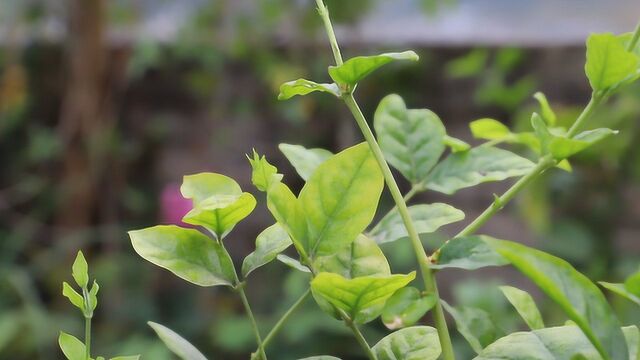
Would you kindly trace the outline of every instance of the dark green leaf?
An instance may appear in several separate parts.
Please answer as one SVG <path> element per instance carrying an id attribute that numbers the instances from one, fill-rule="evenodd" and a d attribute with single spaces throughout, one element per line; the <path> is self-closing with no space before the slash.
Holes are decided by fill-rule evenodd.
<path id="1" fill-rule="evenodd" d="M 198 231 L 193 229 L 186 229 L 171 225 L 167 226 L 163 225 L 129 232 L 134 249 L 140 256 L 154 264 L 170 271 L 181 278 L 192 283 L 202 286 L 232 285 L 234 281 L 234 267 L 228 254 L 219 244 Z"/>
<path id="2" fill-rule="evenodd" d="M 444 138 L 446 134 L 444 126 L 436 114 L 426 109 L 414 109 L 408 110 L 404 102 L 400 96 L 393 94 L 385 97 L 379 104 L 374 117 L 374 125 L 380 145 L 388 162 L 402 173 L 412 184 L 417 184 L 423 181 L 445 150 Z"/>
<path id="3" fill-rule="evenodd" d="M 319 165 L 329 158 L 333 155 L 330 151 L 319 148 L 307 149 L 302 146 L 281 143 L 283 144 L 279 144 L 279 148 L 285 156 L 294 167 L 303 180 L 307 181 L 315 171 Z"/>
<path id="4" fill-rule="evenodd" d="M 441 347 L 437 331 L 434 328 L 425 326 L 414 326 L 395 331 L 381 340 L 372 348 L 378 359 L 379 360 L 437 360 L 441 353 Z"/>
<path id="5" fill-rule="evenodd" d="M 463 220 L 465 216 L 463 212 L 447 204 L 441 203 L 428 204 L 414 205 L 408 208 L 416 230 L 419 234 L 423 234 L 435 232 L 442 226 L 459 221 Z M 398 212 L 396 211 L 381 220 L 379 224 L 372 230 L 371 234 L 379 244 L 391 242 L 408 236 L 405 226 Z"/>
<path id="6" fill-rule="evenodd" d="M 456 268 L 471 270 L 489 266 L 500 266 L 507 265 L 509 262 L 490 247 L 484 240 L 490 237 L 481 235 L 456 238 L 452 239 L 444 244 L 437 252 L 437 256 L 434 257 L 435 263 L 431 267 L 435 269 Z"/>
<path id="7" fill-rule="evenodd" d="M 244 260 L 242 266 L 242 270 L 243 278 L 247 276 L 254 270 L 274 260 L 276 256 L 290 246 L 292 242 L 289 236 L 282 226 L 276 223 L 266 229 L 257 236 L 256 241 L 256 250 L 248 255 Z"/>
<path id="8" fill-rule="evenodd" d="M 308 253 L 312 258 L 316 256 L 330 255 L 349 245 L 369 224 L 374 217 L 383 187 L 383 178 L 382 173 L 367 143 L 362 143 L 345 150 L 333 156 L 321 164 L 300 192 L 299 199 L 307 219 L 309 239 Z"/>
<path id="9" fill-rule="evenodd" d="M 354 85 L 375 70 L 386 64 L 396 60 L 408 60 L 417 61 L 419 58 L 415 52 L 411 51 L 404 51 L 406 52 L 394 53 L 387 53 L 371 56 L 361 56 L 352 58 L 346 61 L 341 66 L 329 66 L 329 74 L 334 81 L 339 84 Z"/>
<path id="10" fill-rule="evenodd" d="M 500 181 L 510 177 L 521 176 L 529 172 L 534 165 L 532 162 L 511 152 L 493 147 L 484 146 L 474 148 L 468 151 L 451 154 L 434 168 L 427 180 L 426 188 L 448 194 L 452 194 L 461 189 L 477 185 L 484 182 L 495 181 Z"/>
<path id="11" fill-rule="evenodd" d="M 170 329 L 160 324 L 152 322 L 148 322 L 149 326 L 156 332 L 158 336 L 168 348 L 182 360 L 206 360 L 206 357 L 191 344 L 179 335 Z"/>
<path id="12" fill-rule="evenodd" d="M 418 289 L 411 287 L 406 287 L 397 291 L 392 297 L 388 299 L 382 313 L 381 318 L 386 327 L 392 330 L 410 326 L 416 323 L 436 304 L 437 300 L 434 295 L 422 295 Z"/>
<path id="13" fill-rule="evenodd" d="M 372 276 L 360 277 L 352 279 L 347 279 L 337 274 L 323 272 L 317 275 L 311 283 L 311 288 L 315 297 L 319 297 L 331 303 L 333 306 L 346 312 L 353 321 L 360 324 L 370 322 L 380 315 L 387 299 L 393 295 L 397 290 L 404 287 L 415 278 L 415 272 L 406 275 Z"/>
<path id="14" fill-rule="evenodd" d="M 283 83 L 280 87 L 280 92 L 278 96 L 278 100 L 286 100 L 297 95 L 306 95 L 312 92 L 316 92 L 317 91 L 329 93 L 337 97 L 340 97 L 340 90 L 336 84 L 318 83 L 304 79 L 299 79 Z"/>
<path id="15" fill-rule="evenodd" d="M 484 347 L 496 340 L 498 333 L 495 323 L 487 312 L 481 309 L 466 306 L 462 306 L 458 308 L 455 308 L 442 301 L 443 306 L 455 320 L 457 329 L 460 333 L 464 337 L 475 352 L 479 354 Z"/>
<path id="16" fill-rule="evenodd" d="M 511 262 L 514 266 L 535 283 L 564 310 L 568 317 L 577 324 L 605 359 L 620 360 L 627 359 L 628 353 L 624 337 L 620 329 L 619 322 L 600 290 L 586 277 L 574 269 L 570 264 L 563 260 L 538 250 L 532 249 L 520 244 L 502 240 L 486 239 L 485 241 L 497 252 Z"/>
<path id="17" fill-rule="evenodd" d="M 510 286 L 501 286 L 500 289 L 508 300 L 514 307 L 527 324 L 531 330 L 541 329 L 545 327 L 542 317 L 531 295 L 524 291 Z"/>

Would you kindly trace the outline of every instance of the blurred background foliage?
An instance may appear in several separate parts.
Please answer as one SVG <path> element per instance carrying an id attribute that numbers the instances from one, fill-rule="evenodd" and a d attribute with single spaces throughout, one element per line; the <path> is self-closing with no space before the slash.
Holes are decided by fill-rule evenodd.
<path id="1" fill-rule="evenodd" d="M 280 83 L 299 77 L 327 80 L 326 67 L 332 61 L 312 1 L 276 0 L 251 2 L 210 0 L 172 1 L 7 0 L 0 4 L 0 302 L 0 359 L 60 359 L 56 341 L 59 329 L 80 334 L 81 320 L 61 296 L 61 287 L 77 249 L 83 249 L 103 291 L 94 329 L 95 348 L 104 354 L 141 353 L 147 360 L 172 358 L 146 326 L 148 319 L 167 324 L 214 358 L 245 359 L 254 346 L 250 326 L 234 296 L 224 289 L 198 289 L 143 261 L 132 251 L 125 231 L 158 223 L 177 223 L 184 213 L 178 189 L 183 174 L 207 170 L 229 174 L 250 190 L 249 166 L 244 156 L 254 147 L 268 156 L 286 175 L 284 179 L 296 189 L 303 184 L 277 150 L 277 143 L 286 142 L 337 150 L 360 140 L 347 113 L 330 97 L 310 96 L 285 102 L 275 100 Z M 640 86 L 621 93 L 592 120 L 589 126 L 617 128 L 621 133 L 572 160 L 573 172 L 550 171 L 485 228 L 486 233 L 531 244 L 569 260 L 594 280 L 618 281 L 637 269 L 640 257 Z M 428 107 L 440 115 L 451 134 L 473 143 L 466 124 L 479 117 L 493 117 L 520 129 L 528 129 L 530 113 L 539 108 L 532 96 L 537 90 L 547 93 L 561 125 L 571 123 L 588 97 L 588 85 L 583 75 L 583 45 L 545 46 L 544 41 L 522 48 L 508 41 L 493 43 L 407 43 L 422 55 L 419 65 L 391 66 L 359 86 L 357 95 L 368 116 L 386 93 L 399 92 L 411 107 Z M 507 268 L 471 272 L 453 271 L 440 276 L 445 299 L 472 320 L 468 325 L 484 344 L 523 326 L 498 289 L 498 284 L 514 284 L 533 291 L 549 324 L 562 324 L 565 317 L 525 280 Z M 326 317 L 311 300 L 292 319 L 270 352 L 282 354 L 278 359 L 293 359 L 315 353 L 332 353 L 346 359 L 358 359 L 358 348 L 338 322 Z M 250 279 L 249 296 L 266 330 L 305 289 L 307 279 L 276 262 Z M 448 201 L 474 218 L 506 184 L 491 184 L 447 198 L 430 192 L 419 196 L 418 202 Z M 271 222 L 263 202 L 251 217 L 230 236 L 230 251 L 238 261 L 253 249 L 254 237 Z M 377 0 L 326 0 L 341 36 L 379 5 Z M 410 1 L 428 19 L 447 18 L 449 11 L 467 2 Z M 403 50 L 391 44 L 358 41 L 357 30 L 343 45 L 347 57 L 386 49 Z M 397 273 L 414 267 L 408 242 L 384 246 Z M 610 298 L 624 323 L 639 323 L 640 311 L 624 299 Z M 456 230 L 456 225 L 424 240 L 432 248 Z M 470 348 L 454 329 L 458 356 L 470 359 Z M 383 337 L 386 328 L 379 324 L 366 328 L 367 337 Z"/>

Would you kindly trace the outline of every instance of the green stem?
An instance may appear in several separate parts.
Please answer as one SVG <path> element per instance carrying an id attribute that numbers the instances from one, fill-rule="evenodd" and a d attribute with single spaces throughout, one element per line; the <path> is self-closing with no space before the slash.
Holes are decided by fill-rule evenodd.
<path id="1" fill-rule="evenodd" d="M 265 349 L 270 342 L 277 334 L 291 315 L 299 308 L 301 304 L 303 304 L 310 294 L 310 289 L 309 288 L 283 315 L 274 326 L 268 334 L 264 339 L 262 344 Z"/>
<path id="2" fill-rule="evenodd" d="M 628 51 L 633 51 L 636 47 L 637 46 L 639 41 L 640 41 L 640 22 L 638 22 L 635 29 L 631 40 L 628 45 L 627 50 Z"/>
<path id="3" fill-rule="evenodd" d="M 316 0 L 318 11 L 323 21 L 324 26 L 330 43 L 336 64 L 338 66 L 342 65 L 343 61 L 335 34 L 330 20 L 328 8 L 324 4 L 322 0 Z"/>
<path id="4" fill-rule="evenodd" d="M 378 232 L 381 226 L 385 219 L 389 217 L 397 211 L 397 207 L 394 203 L 394 205 L 380 220 L 369 232 L 370 234 L 374 234 Z M 423 190 L 422 185 L 415 185 L 404 195 L 403 200 L 406 204 L 417 194 Z"/>
<path id="5" fill-rule="evenodd" d="M 343 315 L 343 318 L 348 327 L 351 329 L 357 340 L 361 346 L 365 351 L 367 355 L 370 360 L 378 360 L 376 355 L 368 344 L 366 340 L 361 332 L 357 326 L 346 314 L 342 314 L 345 312 L 341 312 L 341 315 Z"/>
<path id="6" fill-rule="evenodd" d="M 405 226 L 420 268 L 426 291 L 434 294 L 438 300 L 439 295 L 434 275 L 430 268 L 430 264 L 429 259 L 422 245 L 421 241 L 411 218 L 406 204 L 391 171 L 389 166 L 384 158 L 382 151 L 352 94 L 347 94 L 342 97 L 347 106 L 350 110 L 382 171 L 386 184 L 389 189 Z M 450 360 L 455 359 L 455 357 L 442 306 L 439 300 L 437 301 L 433 313 L 441 344 L 443 357 L 444 360 Z"/>
<path id="7" fill-rule="evenodd" d="M 543 157 L 531 171 L 531 172 L 521 178 L 501 196 L 495 200 L 488 208 L 454 237 L 455 238 L 464 236 L 468 236 L 474 233 L 498 212 L 522 190 L 526 186 L 546 170 L 555 165 L 555 161 L 550 157 Z"/>
<path id="8" fill-rule="evenodd" d="M 605 94 L 600 92 L 595 92 L 592 96 L 589 102 L 582 112 L 571 127 L 567 133 L 567 137 L 571 138 L 575 135 L 581 126 L 593 113 L 597 107 L 605 98 Z"/>
<path id="9" fill-rule="evenodd" d="M 257 342 L 258 348 L 257 352 L 259 356 L 259 358 L 263 360 L 267 360 L 266 354 L 264 350 L 263 342 L 260 334 L 258 326 L 252 311 L 242 284 L 238 284 L 236 288 L 241 298 L 245 311 L 251 322 L 255 337 Z M 236 277 L 237 280 L 237 274 Z"/>
<path id="10" fill-rule="evenodd" d="M 90 360 L 91 358 L 91 317 L 85 317 L 85 354 L 86 360 Z"/>

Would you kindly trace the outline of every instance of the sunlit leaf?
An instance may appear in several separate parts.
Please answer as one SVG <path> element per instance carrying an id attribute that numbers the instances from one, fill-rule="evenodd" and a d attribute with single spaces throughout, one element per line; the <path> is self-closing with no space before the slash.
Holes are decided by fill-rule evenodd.
<path id="1" fill-rule="evenodd" d="M 538 102 L 540 106 L 542 117 L 549 126 L 554 126 L 557 121 L 557 117 L 555 113 L 551 107 L 544 93 L 540 92 L 536 92 L 533 96 Z"/>
<path id="2" fill-rule="evenodd" d="M 387 299 L 393 295 L 397 290 L 405 286 L 415 278 L 415 272 L 405 275 L 373 276 L 360 277 L 352 279 L 347 279 L 338 274 L 328 273 L 321 273 L 317 275 L 311 283 L 311 288 L 315 296 L 321 297 L 336 307 L 346 312 L 353 321 L 357 323 L 366 323 L 372 321 L 380 315 Z"/>
<path id="3" fill-rule="evenodd" d="M 386 258 L 376 242 L 364 235 L 360 234 L 355 241 L 336 253 L 331 255 L 323 256 L 317 258 L 314 264 L 318 272 L 329 272 L 339 274 L 346 278 L 354 278 L 363 276 L 378 275 L 390 275 L 391 271 Z"/>
<path id="4" fill-rule="evenodd" d="M 587 49 L 585 71 L 591 85 L 594 90 L 604 90 L 612 87 L 637 74 L 639 69 L 640 58 L 637 54 L 627 51 L 621 38 L 610 33 L 603 33 L 601 34 L 591 34 L 587 40 L 586 45 Z"/>
<path id="5" fill-rule="evenodd" d="M 508 127 L 503 124 L 497 120 L 488 118 L 484 118 L 482 119 L 476 120 L 469 123 L 469 127 L 473 136 L 479 139 L 496 140 L 500 140 L 505 138 L 509 136 L 511 132 Z"/>
<path id="6" fill-rule="evenodd" d="M 630 276 L 626 279 L 624 284 L 626 289 L 627 290 L 633 294 L 640 297 L 640 271 L 638 271 Z"/>
<path id="7" fill-rule="evenodd" d="M 415 52 L 411 51 L 404 51 L 406 52 L 392 53 L 387 53 L 371 56 L 360 56 L 349 59 L 339 66 L 329 66 L 329 74 L 334 81 L 339 84 L 355 85 L 355 84 L 380 67 L 393 61 L 400 60 L 408 60 L 417 61 L 419 58 Z"/>
<path id="8" fill-rule="evenodd" d="M 247 276 L 254 270 L 274 260 L 276 256 L 290 246 L 292 242 L 286 231 L 278 224 L 274 224 L 266 229 L 257 236 L 256 241 L 256 250 L 249 254 L 244 260 L 242 266 L 242 270 L 243 278 Z"/>
<path id="9" fill-rule="evenodd" d="M 441 347 L 437 331 L 434 328 L 426 326 L 414 326 L 395 331 L 381 340 L 372 348 L 378 359 L 379 360 L 437 360 L 441 353 Z"/>
<path id="10" fill-rule="evenodd" d="M 82 251 L 78 251 L 77 255 L 74 262 L 72 266 L 72 275 L 77 284 L 82 288 L 87 288 L 89 279 L 88 272 L 88 265 Z"/>
<path id="11" fill-rule="evenodd" d="M 564 159 L 573 155 L 612 135 L 617 134 L 617 131 L 605 128 L 600 128 L 592 130 L 585 131 L 572 138 L 568 138 L 559 136 L 553 137 L 549 145 L 549 150 L 555 159 Z"/>
<path id="12" fill-rule="evenodd" d="M 383 178 L 382 173 L 367 143 L 362 143 L 344 150 L 333 156 L 321 164 L 300 192 L 299 198 L 307 220 L 309 240 L 307 252 L 312 258 L 316 256 L 330 255 L 350 244 L 369 224 L 374 217 L 383 187 Z"/>
<path id="13" fill-rule="evenodd" d="M 473 148 L 468 151 L 451 154 L 434 168 L 429 176 L 426 184 L 427 188 L 433 190 L 447 194 L 452 194 L 461 189 L 477 185 L 481 183 L 492 181 L 500 181 L 510 177 L 521 176 L 529 172 L 534 165 L 532 162 L 511 152 L 497 148 L 485 146 Z"/>
<path id="14" fill-rule="evenodd" d="M 455 268 L 470 270 L 491 266 L 500 266 L 507 265 L 509 262 L 490 247 L 484 240 L 490 238 L 481 234 L 476 236 L 470 236 L 455 238 L 447 242 L 437 251 L 432 268 L 436 269 Z"/>
<path id="15" fill-rule="evenodd" d="M 280 225 L 287 231 L 294 245 L 299 253 L 307 255 L 307 249 L 309 249 L 309 242 L 307 222 L 305 214 L 300 201 L 296 197 L 284 183 L 279 182 L 269 187 L 267 194 L 267 206 L 273 216 Z"/>
<path id="16" fill-rule="evenodd" d="M 307 149 L 302 146 L 282 143 L 283 144 L 279 144 L 279 148 L 285 156 L 294 167 L 303 180 L 308 180 L 315 171 L 319 165 L 333 155 L 330 151 L 319 148 Z"/>
<path id="17" fill-rule="evenodd" d="M 322 92 L 329 93 L 337 97 L 340 97 L 340 90 L 336 84 L 318 83 L 304 79 L 299 79 L 283 83 L 280 87 L 280 92 L 278 96 L 278 100 L 286 100 L 297 95 L 306 95 L 313 92 Z"/>
<path id="18" fill-rule="evenodd" d="M 190 343 L 172 330 L 160 324 L 152 322 L 148 322 L 149 326 L 153 329 L 166 346 L 170 350 L 182 360 L 206 360 L 206 357 L 196 348 Z"/>
<path id="19" fill-rule="evenodd" d="M 67 297 L 72 304 L 81 310 L 84 311 L 85 306 L 83 297 L 66 282 L 63 282 L 63 288 L 62 292 L 63 296 Z"/>
<path id="20" fill-rule="evenodd" d="M 252 168 L 252 182 L 257 189 L 261 191 L 267 191 L 272 184 L 280 182 L 284 176 L 277 173 L 277 168 L 269 163 L 264 155 L 260 156 L 254 149 L 252 157 L 247 156 L 248 159 Z"/>
<path id="21" fill-rule="evenodd" d="M 413 287 L 406 287 L 399 290 L 387 300 L 382 313 L 381 318 L 386 327 L 392 330 L 407 327 L 415 324 L 436 304 L 437 300 L 433 294 L 429 295 L 422 295 L 419 290 Z"/>
<path id="22" fill-rule="evenodd" d="M 545 327 L 542 317 L 531 295 L 524 291 L 510 286 L 501 286 L 500 289 L 505 296 L 514 307 L 527 324 L 531 330 L 541 329 Z"/>
<path id="23" fill-rule="evenodd" d="M 526 276 L 539 286 L 542 291 L 555 301 L 568 316 L 572 320 L 578 325 L 603 357 L 614 360 L 620 360 L 627 359 L 628 353 L 624 337 L 620 328 L 619 322 L 600 290 L 586 277 L 577 271 L 566 261 L 543 252 L 517 243 L 507 241 L 491 239 L 484 240 L 497 252 L 508 260 Z"/>
<path id="24" fill-rule="evenodd" d="M 196 230 L 183 228 L 171 225 L 162 225 L 129 232 L 134 249 L 141 257 L 154 264 L 170 271 L 182 279 L 201 286 L 232 285 L 234 281 L 234 270 L 230 257 L 220 244 Z"/>
<path id="25" fill-rule="evenodd" d="M 580 329 L 578 326 L 566 326 L 546 328 L 527 332 L 517 332 L 506 336 L 487 346 L 475 360 L 494 360 L 498 359 L 509 360 L 521 360 L 525 359 L 546 360 L 602 360 L 602 357 Z M 638 359 L 638 327 L 630 326 L 621 329 L 631 350 L 623 355 L 625 359 Z"/>
<path id="26" fill-rule="evenodd" d="M 465 216 L 462 211 L 444 203 L 429 204 L 413 205 L 408 208 L 416 230 L 420 234 L 432 233 L 436 231 L 442 226 L 463 220 Z M 379 244 L 395 241 L 408 236 L 405 225 L 397 211 L 382 219 L 378 225 L 372 230 L 371 234 Z"/>
<path id="27" fill-rule="evenodd" d="M 58 340 L 59 345 L 66 358 L 69 360 L 86 360 L 85 347 L 84 343 L 72 335 L 68 334 L 64 332 L 60 332 Z"/>
<path id="28" fill-rule="evenodd" d="M 400 96 L 393 94 L 385 97 L 379 104 L 374 117 L 374 124 L 378 140 L 388 162 L 402 173 L 412 184 L 417 184 L 423 181 L 436 163 L 445 149 L 444 138 L 446 134 L 444 126 L 436 114 L 426 109 L 408 109 Z"/>

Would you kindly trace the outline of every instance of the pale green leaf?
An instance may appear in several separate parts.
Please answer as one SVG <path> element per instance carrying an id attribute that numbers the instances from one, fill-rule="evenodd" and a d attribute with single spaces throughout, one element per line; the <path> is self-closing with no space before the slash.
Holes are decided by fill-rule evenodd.
<path id="1" fill-rule="evenodd" d="M 374 217 L 383 187 L 383 178 L 382 173 L 367 143 L 362 143 L 344 150 L 333 156 L 321 164 L 300 192 L 299 198 L 307 220 L 309 241 L 307 251 L 312 258 L 316 256 L 330 255 L 350 244 L 369 224 Z"/>
<path id="2" fill-rule="evenodd" d="M 300 261 L 283 254 L 278 254 L 276 258 L 277 258 L 277 260 L 290 267 L 296 270 L 306 273 L 311 273 L 311 270 L 306 266 L 300 263 Z"/>
<path id="3" fill-rule="evenodd" d="M 170 271 L 182 279 L 201 286 L 232 285 L 235 277 L 232 263 L 228 254 L 220 244 L 196 230 L 183 228 L 171 225 L 162 225 L 129 232 L 134 249 L 141 257 L 154 264 Z"/>
<path id="4" fill-rule="evenodd" d="M 539 114 L 533 112 L 531 119 L 531 124 L 539 143 L 539 150 L 537 150 L 543 154 L 546 154 L 550 152 L 550 143 L 554 137 L 548 129 L 546 124 Z"/>
<path id="5" fill-rule="evenodd" d="M 67 297 L 72 304 L 81 310 L 84 311 L 85 306 L 83 297 L 66 282 L 63 282 L 63 288 L 62 292 L 63 296 Z"/>
<path id="6" fill-rule="evenodd" d="M 540 106 L 542 117 L 549 126 L 554 126 L 557 121 L 557 117 L 555 113 L 551 107 L 544 93 L 540 92 L 536 92 L 533 96 L 538 102 Z"/>
<path id="7" fill-rule="evenodd" d="M 94 280 L 93 284 L 89 292 L 89 297 L 88 302 L 90 307 L 90 311 L 93 312 L 96 308 L 98 304 L 97 295 L 99 290 L 99 286 L 96 280 Z"/>
<path id="8" fill-rule="evenodd" d="M 374 117 L 374 124 L 378 140 L 388 162 L 402 173 L 412 184 L 417 184 L 423 181 L 445 150 L 444 138 L 446 134 L 444 126 L 436 114 L 426 109 L 408 109 L 400 96 L 393 94 L 385 97 L 379 104 Z"/>
<path id="9" fill-rule="evenodd" d="M 415 278 L 415 272 L 405 275 L 373 276 L 360 277 L 352 279 L 347 279 L 338 274 L 328 273 L 319 273 L 311 283 L 311 288 L 314 296 L 319 297 L 327 301 L 337 308 L 346 312 L 353 321 L 360 324 L 370 322 L 380 315 L 387 299 L 393 295 L 397 290 L 404 287 Z"/>
<path id="10" fill-rule="evenodd" d="M 405 52 L 384 53 L 379 55 L 369 56 L 360 56 L 349 59 L 339 66 L 330 66 L 328 71 L 330 76 L 336 83 L 350 85 L 352 86 L 380 67 L 393 61 L 400 60 L 406 60 L 417 61 L 419 58 L 415 52 L 411 51 L 403 51 Z"/>
<path id="11" fill-rule="evenodd" d="M 142 357 L 139 355 L 133 355 L 129 356 L 120 356 L 112 358 L 109 359 L 111 360 L 138 360 Z"/>
<path id="12" fill-rule="evenodd" d="M 462 211 L 444 203 L 428 204 L 414 205 L 409 207 L 409 213 L 412 219 L 417 232 L 421 234 L 431 233 L 436 231 L 441 227 L 445 225 L 463 220 L 465 216 Z M 395 241 L 408 236 L 405 226 L 398 212 L 396 211 L 381 220 L 377 226 L 371 232 L 371 234 L 379 244 Z"/>
<path id="13" fill-rule="evenodd" d="M 585 71 L 593 90 L 604 90 L 612 87 L 637 74 L 640 62 L 640 58 L 637 54 L 627 51 L 621 38 L 609 33 L 591 34 L 586 43 L 587 49 Z"/>
<path id="14" fill-rule="evenodd" d="M 637 272 L 631 275 L 626 279 L 624 284 L 626 289 L 633 294 L 640 297 L 640 271 Z"/>
<path id="15" fill-rule="evenodd" d="M 183 217 L 182 221 L 189 224 L 202 226 L 208 229 L 220 239 L 224 238 L 234 227 L 235 225 L 249 215 L 254 209 L 256 205 L 256 201 L 252 194 L 246 192 L 239 195 L 214 195 L 200 202 L 190 211 Z"/>
<path id="16" fill-rule="evenodd" d="M 617 134 L 617 131 L 605 128 L 600 128 L 592 130 L 585 131 L 572 138 L 568 138 L 559 136 L 553 137 L 549 145 L 549 150 L 555 159 L 564 159 L 573 155 L 612 135 Z"/>
<path id="17" fill-rule="evenodd" d="M 437 301 L 436 297 L 432 294 L 428 295 L 421 294 L 419 290 L 413 287 L 406 287 L 395 292 L 387 301 L 382 312 L 381 319 L 386 327 L 393 330 L 410 326 L 418 322 L 430 309 L 434 307 Z"/>
<path id="18" fill-rule="evenodd" d="M 441 347 L 438 335 L 437 330 L 431 327 L 423 326 L 414 326 L 395 331 L 381 340 L 372 348 L 378 359 L 379 360 L 437 360 L 441 353 Z"/>
<path id="19" fill-rule="evenodd" d="M 277 173 L 277 168 L 269 163 L 264 155 L 262 157 L 253 149 L 253 157 L 246 156 L 248 159 L 252 168 L 252 182 L 257 189 L 261 191 L 267 191 L 270 186 L 275 183 L 279 183 L 282 179 L 283 175 Z"/>
<path id="20" fill-rule="evenodd" d="M 222 174 L 212 173 L 205 173 L 207 172 L 184 176 L 180 190 L 183 196 L 184 197 L 192 200 L 194 207 L 195 207 L 201 202 L 215 195 L 238 196 L 242 194 L 242 190 L 235 180 Z"/>
<path id="21" fill-rule="evenodd" d="M 286 100 L 297 95 L 306 95 L 313 92 L 323 92 L 331 94 L 337 97 L 341 95 L 338 87 L 336 84 L 318 83 L 305 79 L 297 79 L 297 80 L 286 82 L 280 86 L 280 92 L 278 96 L 278 100 Z"/>
<path id="22" fill-rule="evenodd" d="M 303 180 L 307 181 L 315 171 L 319 165 L 329 158 L 333 155 L 330 151 L 324 149 L 318 148 L 307 149 L 302 146 L 282 143 L 278 145 L 280 150 L 294 167 Z"/>
<path id="23" fill-rule="evenodd" d="M 82 288 L 86 288 L 88 284 L 89 279 L 88 272 L 88 265 L 82 251 L 78 251 L 77 255 L 74 262 L 72 266 L 72 275 L 77 284 Z"/>
<path id="24" fill-rule="evenodd" d="M 353 278 L 374 275 L 390 275 L 391 271 L 386 258 L 376 242 L 364 235 L 360 234 L 355 241 L 336 253 L 331 255 L 318 257 L 315 261 L 315 269 L 319 272 L 329 272 L 339 274 L 346 278 Z"/>
<path id="25" fill-rule="evenodd" d="M 505 138 L 512 134 L 509 128 L 497 120 L 488 118 L 484 118 L 478 120 L 472 121 L 469 125 L 471 132 L 474 137 L 479 139 L 494 140 L 500 140 Z"/>
<path id="26" fill-rule="evenodd" d="M 267 192 L 267 206 L 271 213 L 279 224 L 287 231 L 297 251 L 301 254 L 307 255 L 307 249 L 309 249 L 309 243 L 307 222 L 305 214 L 300 201 L 296 197 L 284 183 L 278 182 L 269 188 Z"/>
<path id="27" fill-rule="evenodd" d="M 531 330 L 541 329 L 545 327 L 542 317 L 531 295 L 524 291 L 514 287 L 508 286 L 501 286 L 500 289 L 504 295 L 514 307 L 527 324 Z"/>
<path id="28" fill-rule="evenodd" d="M 621 296 L 631 301 L 640 306 L 640 297 L 635 295 L 626 289 L 625 285 L 621 283 L 617 283 L 599 282 L 600 285 L 620 296 Z"/>
<path id="29" fill-rule="evenodd" d="M 624 337 L 620 329 L 619 322 L 603 295 L 595 284 L 565 261 L 541 251 L 513 242 L 491 239 L 484 240 L 497 252 L 508 260 L 526 276 L 539 286 L 542 291 L 555 301 L 568 316 L 572 320 L 579 326 L 605 359 L 620 360 L 627 359 L 628 353 Z"/>
<path id="30" fill-rule="evenodd" d="M 454 318 L 458 332 L 462 335 L 476 353 L 480 353 L 484 347 L 496 340 L 498 333 L 495 323 L 487 312 L 481 309 L 465 306 L 454 308 L 442 300 L 442 305 L 453 318 Z"/>
<path id="31" fill-rule="evenodd" d="M 256 237 L 256 250 L 248 255 L 244 260 L 242 266 L 242 270 L 243 278 L 247 276 L 254 270 L 274 260 L 276 256 L 290 246 L 292 242 L 289 236 L 282 226 L 276 223 L 263 231 Z"/>
<path id="32" fill-rule="evenodd" d="M 86 360 L 85 347 L 84 343 L 72 335 L 68 334 L 64 332 L 60 332 L 58 340 L 59 345 L 66 358 L 69 360 Z"/>
<path id="33" fill-rule="evenodd" d="M 477 185 L 481 183 L 492 181 L 500 181 L 510 177 L 521 176 L 529 172 L 535 165 L 530 161 L 511 152 L 497 148 L 485 146 L 471 149 L 469 151 L 456 153 L 450 155 L 436 166 L 429 176 L 426 184 L 427 188 L 433 190 L 447 194 L 452 194 L 461 189 Z"/>
<path id="34" fill-rule="evenodd" d="M 160 324 L 152 322 L 148 322 L 149 326 L 156 332 L 158 336 L 168 348 L 182 360 L 206 360 L 206 357 L 196 348 L 190 343 L 172 330 Z"/>
<path id="35" fill-rule="evenodd" d="M 470 236 L 455 238 L 448 241 L 437 251 L 432 268 L 436 269 L 455 268 L 470 270 L 491 266 L 500 266 L 507 265 L 509 262 L 490 247 L 484 240 L 490 237 L 482 235 Z"/>
<path id="36" fill-rule="evenodd" d="M 464 152 L 465 151 L 469 150 L 471 146 L 469 144 L 462 140 L 448 135 L 445 135 L 443 139 L 445 145 L 451 149 L 452 153 Z"/>
<path id="37" fill-rule="evenodd" d="M 506 336 L 487 346 L 475 360 L 530 360 L 603 360 L 598 352 L 577 325 L 564 326 L 547 328 L 526 332 L 517 332 Z M 622 329 L 631 350 L 628 354 L 624 354 L 625 359 L 637 359 L 638 353 L 638 330 L 636 326 L 630 326 Z"/>

